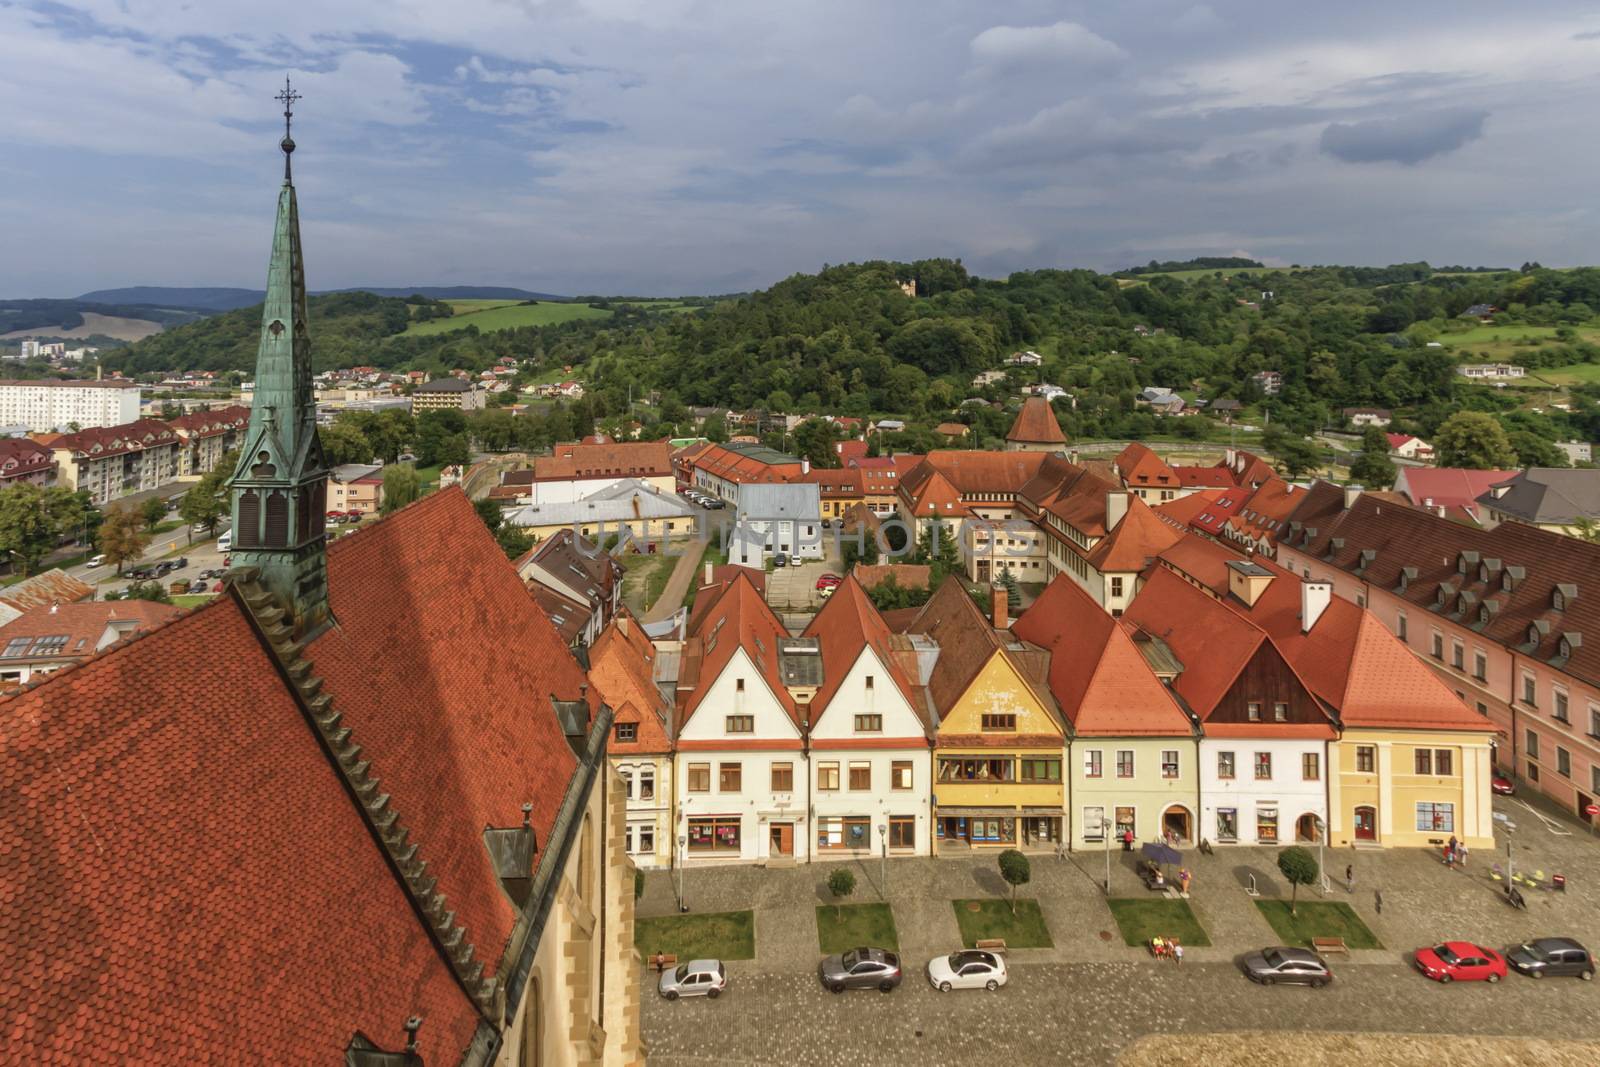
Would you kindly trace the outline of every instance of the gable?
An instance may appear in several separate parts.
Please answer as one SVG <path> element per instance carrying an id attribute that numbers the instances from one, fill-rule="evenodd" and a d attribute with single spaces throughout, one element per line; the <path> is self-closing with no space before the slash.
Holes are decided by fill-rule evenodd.
<path id="1" fill-rule="evenodd" d="M 854 729 L 854 717 L 859 714 L 882 715 L 881 737 L 925 739 L 926 734 L 921 718 L 911 706 L 892 677 L 888 668 L 871 647 L 863 647 L 813 726 L 811 736 L 817 739 L 835 739 L 858 736 Z M 873 680 L 870 690 L 867 685 L 869 676 Z"/>
<path id="2" fill-rule="evenodd" d="M 801 732 L 763 675 L 741 646 L 732 653 L 715 679 L 702 686 L 702 695 L 678 732 L 679 741 L 700 741 L 781 739 L 787 741 L 799 739 Z M 726 716 L 749 715 L 754 718 L 754 732 L 730 735 L 726 731 Z"/>
<path id="3" fill-rule="evenodd" d="M 1287 704 L 1287 723 L 1324 725 L 1328 721 L 1315 697 L 1306 689 L 1287 662 L 1271 642 L 1261 642 L 1217 704 L 1204 719 L 1208 727 L 1215 723 L 1249 724 L 1249 703 L 1258 702 L 1262 708 L 1259 722 L 1250 725 L 1278 725 L 1274 710 L 1276 703 Z"/>
<path id="4" fill-rule="evenodd" d="M 986 714 L 1016 714 L 1016 735 L 1062 735 L 1061 727 L 1036 694 L 1001 652 L 993 653 L 952 706 L 941 710 L 939 736 L 982 734 L 982 717 Z"/>

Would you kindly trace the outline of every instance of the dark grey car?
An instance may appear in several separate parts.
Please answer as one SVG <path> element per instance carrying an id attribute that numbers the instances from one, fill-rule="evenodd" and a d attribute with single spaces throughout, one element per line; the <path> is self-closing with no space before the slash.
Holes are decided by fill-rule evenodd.
<path id="1" fill-rule="evenodd" d="M 841 993 L 848 989 L 860 989 L 875 988 L 887 994 L 900 984 L 903 976 L 899 958 L 896 953 L 878 948 L 862 947 L 824 958 L 819 965 L 819 976 L 823 985 L 834 993 Z"/>
<path id="2" fill-rule="evenodd" d="M 1263 985 L 1296 982 L 1320 988 L 1332 980 L 1332 974 L 1326 963 L 1314 952 L 1299 948 L 1278 946 L 1266 948 L 1245 958 L 1243 964 L 1247 977 Z"/>
<path id="3" fill-rule="evenodd" d="M 1595 963 L 1589 951 L 1577 941 L 1569 938 L 1542 938 L 1510 948 L 1505 954 L 1508 965 L 1521 973 L 1536 979 L 1548 976 L 1575 976 L 1585 980 L 1592 980 L 1595 973 Z"/>

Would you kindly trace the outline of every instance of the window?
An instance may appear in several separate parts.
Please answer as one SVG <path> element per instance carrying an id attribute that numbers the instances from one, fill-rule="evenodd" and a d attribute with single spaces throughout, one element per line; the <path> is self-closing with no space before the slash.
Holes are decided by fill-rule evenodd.
<path id="1" fill-rule="evenodd" d="M 1600 763 L 1591 767 L 1591 790 L 1600 794 Z"/>
<path id="2" fill-rule="evenodd" d="M 1375 773 L 1375 746 L 1356 746 L 1356 769 L 1358 773 Z"/>
<path id="3" fill-rule="evenodd" d="M 745 691 L 745 680 L 742 678 L 736 678 L 736 693 L 742 693 Z"/>
<path id="4" fill-rule="evenodd" d="M 688 768 L 687 791 L 691 793 L 699 793 L 710 792 L 710 763 L 690 763 Z"/>
<path id="5" fill-rule="evenodd" d="M 629 743 L 637 740 L 638 723 L 629 722 L 620 722 L 615 724 L 615 740 L 620 743 Z"/>
<path id="6" fill-rule="evenodd" d="M 1522 701 L 1530 707 L 1537 707 L 1537 689 L 1535 676 L 1529 673 L 1524 673 L 1522 677 Z"/>
<path id="7" fill-rule="evenodd" d="M 1539 736 L 1532 730 L 1530 729 L 1525 732 L 1525 751 L 1527 756 L 1531 759 L 1539 759 Z"/>
<path id="8" fill-rule="evenodd" d="M 1099 778 L 1103 777 L 1102 756 L 1102 751 L 1095 749 L 1085 750 L 1084 759 L 1084 773 L 1086 778 Z"/>
<path id="9" fill-rule="evenodd" d="M 1257 701 L 1251 701 L 1247 703 L 1247 714 L 1249 721 L 1256 722 L 1261 721 L 1261 703 Z"/>
<path id="10" fill-rule="evenodd" d="M 740 848 L 741 819 L 735 816 L 689 818 L 687 832 L 689 852 L 726 851 L 737 852 Z"/>
<path id="11" fill-rule="evenodd" d="M 1235 753 L 1230 751 L 1223 751 L 1217 753 L 1217 778 L 1232 780 L 1235 776 Z"/>
<path id="12" fill-rule="evenodd" d="M 863 816 L 821 817 L 816 819 L 817 831 L 817 841 L 819 849 L 845 849 L 860 850 L 870 848 L 870 819 Z"/>
<path id="13" fill-rule="evenodd" d="M 742 787 L 742 766 L 739 762 L 732 763 L 720 763 L 719 768 L 719 792 L 740 792 Z"/>
<path id="14" fill-rule="evenodd" d="M 1120 576 L 1113 576 L 1111 579 L 1111 597 L 1122 597 L 1124 589 L 1124 578 Z"/>
<path id="15" fill-rule="evenodd" d="M 891 788 L 895 790 L 909 790 L 914 787 L 913 782 L 914 773 L 912 761 L 894 761 L 891 766 Z"/>
<path id="16" fill-rule="evenodd" d="M 1302 777 L 1304 781 L 1315 781 L 1320 779 L 1320 755 L 1315 752 L 1307 752 L 1302 754 Z"/>
<path id="17" fill-rule="evenodd" d="M 1567 778 L 1571 778 L 1571 755 L 1569 751 L 1563 747 L 1557 746 L 1556 751 L 1557 770 L 1560 775 Z"/>
<path id="18" fill-rule="evenodd" d="M 856 732 L 882 732 L 882 716 L 878 714 L 859 714 L 854 717 L 854 727 Z"/>
<path id="19" fill-rule="evenodd" d="M 1552 688 L 1552 714 L 1555 719 L 1564 723 L 1569 722 L 1569 704 L 1567 691 L 1559 688 Z"/>
<path id="20" fill-rule="evenodd" d="M 1178 750 L 1163 750 L 1161 757 L 1161 774 L 1164 779 L 1175 779 L 1179 777 L 1180 764 Z"/>
<path id="21" fill-rule="evenodd" d="M 940 781 L 1015 781 L 1015 766 L 1012 758 L 944 757 L 939 760 L 938 777 Z"/>
<path id="22" fill-rule="evenodd" d="M 838 762 L 823 762 L 818 764 L 817 771 L 817 786 L 818 790 L 831 791 L 838 790 L 840 786 L 840 766 Z"/>
<path id="23" fill-rule="evenodd" d="M 753 715 L 730 715 L 725 718 L 725 733 L 731 734 L 753 733 Z"/>
<path id="24" fill-rule="evenodd" d="M 1443 634 L 1436 630 L 1431 633 L 1430 653 L 1434 658 L 1442 660 L 1444 644 Z"/>
<path id="25" fill-rule="evenodd" d="M 788 762 L 772 764 L 770 770 L 770 791 L 774 793 L 789 793 L 793 791 L 793 764 Z"/>
<path id="26" fill-rule="evenodd" d="M 1102 842 L 1107 828 L 1104 824 L 1105 816 L 1105 809 L 1100 806 L 1085 806 L 1082 810 L 1082 837 L 1087 842 Z"/>
<path id="27" fill-rule="evenodd" d="M 1285 702 L 1275 702 L 1273 706 L 1274 721 L 1279 722 L 1283 722 L 1287 721 L 1288 715 L 1288 704 Z"/>
<path id="28" fill-rule="evenodd" d="M 1270 780 L 1272 776 L 1272 757 L 1270 752 L 1255 752 L 1254 757 L 1254 776 L 1256 780 Z"/>
<path id="29" fill-rule="evenodd" d="M 1136 832 L 1136 808 L 1129 806 L 1120 806 L 1115 809 L 1115 824 L 1116 832 L 1119 836 L 1127 832 Z"/>
<path id="30" fill-rule="evenodd" d="M 634 799 L 634 786 L 633 775 L 631 769 L 622 768 L 618 770 L 618 775 L 623 784 L 625 796 L 630 801 Z"/>
<path id="31" fill-rule="evenodd" d="M 871 762 L 850 762 L 848 770 L 849 789 L 853 791 L 863 791 L 871 789 Z"/>
<path id="32" fill-rule="evenodd" d="M 655 771 L 653 767 L 641 768 L 637 778 L 638 800 L 653 800 L 655 791 Z"/>
<path id="33" fill-rule="evenodd" d="M 1589 707 L 1590 720 L 1589 733 L 1591 737 L 1600 738 L 1600 706 L 1591 704 Z"/>
<path id="34" fill-rule="evenodd" d="M 653 854 L 655 850 L 655 827 L 651 825 L 641 825 L 636 828 L 634 852 L 641 854 Z"/>
<path id="35" fill-rule="evenodd" d="M 1061 778 L 1061 763 L 1060 759 L 1036 758 L 1025 758 L 1020 761 L 1021 765 L 1021 780 L 1027 782 L 1059 782 Z"/>
<path id="36" fill-rule="evenodd" d="M 1216 834 L 1219 842 L 1237 842 L 1237 810 L 1232 808 L 1218 808 L 1216 814 Z"/>
<path id="37" fill-rule="evenodd" d="M 909 849 L 916 847 L 915 818 L 911 816 L 891 816 L 888 822 L 889 828 L 888 843 L 890 848 Z"/>
<path id="38" fill-rule="evenodd" d="M 1414 756 L 1415 765 L 1414 770 L 1416 775 L 1432 775 L 1432 750 L 1423 748 L 1415 749 Z"/>
<path id="39" fill-rule="evenodd" d="M 1458 641 L 1453 641 L 1451 652 L 1451 666 L 1457 670 L 1464 670 L 1465 650 L 1464 645 Z"/>
<path id="40" fill-rule="evenodd" d="M 1454 804 L 1448 803 L 1418 802 L 1416 806 L 1416 827 L 1417 831 L 1438 833 L 1454 831 Z"/>
<path id="41" fill-rule="evenodd" d="M 1473 677 L 1480 682 L 1486 680 L 1487 664 L 1486 654 L 1481 650 L 1474 650 L 1474 658 Z"/>
<path id="42" fill-rule="evenodd" d="M 1260 805 L 1256 810 L 1257 822 L 1256 835 L 1258 843 L 1271 844 L 1278 842 L 1278 812 L 1275 806 Z"/>
<path id="43" fill-rule="evenodd" d="M 1135 774 L 1134 752 L 1130 750 L 1117 750 L 1116 757 L 1118 778 L 1132 778 Z"/>
<path id="44" fill-rule="evenodd" d="M 864 687 L 867 692 L 872 692 L 874 689 L 874 676 L 870 675 L 866 675 L 864 679 Z"/>
<path id="45" fill-rule="evenodd" d="M 997 713 L 995 714 L 982 714 L 981 719 L 981 728 L 983 732 L 1000 731 L 1016 731 L 1016 715 L 1012 713 Z"/>
<path id="46" fill-rule="evenodd" d="M 1437 749 L 1434 754 L 1434 773 L 1439 776 L 1453 776 L 1453 750 L 1447 749 Z"/>
<path id="47" fill-rule="evenodd" d="M 1407 641 L 1408 637 L 1408 623 L 1407 616 L 1402 612 L 1397 615 L 1396 630 L 1396 636 L 1403 642 Z"/>

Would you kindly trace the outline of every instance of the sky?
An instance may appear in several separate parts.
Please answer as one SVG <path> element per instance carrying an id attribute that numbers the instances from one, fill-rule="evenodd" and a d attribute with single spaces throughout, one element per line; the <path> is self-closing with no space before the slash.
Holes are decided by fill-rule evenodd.
<path id="1" fill-rule="evenodd" d="M 564 294 L 673 295 L 744 291 L 835 262 L 951 256 L 985 277 L 1034 268 L 1111 268 L 1202 255 L 1248 255 L 1272 264 L 1431 262 L 1439 266 L 1600 263 L 1600 217 L 1591 209 L 1600 147 L 1590 116 L 1600 113 L 1600 7 L 1578 2 L 1195 3 L 1190 0 L 790 0 L 276 0 L 0 0 L 0 297 L 71 296 L 104 286 L 261 286 L 281 165 L 281 107 L 273 98 L 287 75 L 303 95 L 295 119 L 295 173 L 311 287 L 496 284 Z"/>

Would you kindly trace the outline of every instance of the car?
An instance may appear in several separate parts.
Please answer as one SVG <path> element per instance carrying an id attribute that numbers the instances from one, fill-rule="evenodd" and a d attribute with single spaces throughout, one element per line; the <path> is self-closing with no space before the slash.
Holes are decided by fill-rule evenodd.
<path id="1" fill-rule="evenodd" d="M 837 994 L 849 989 L 877 989 L 887 994 L 899 985 L 903 977 L 899 956 L 894 952 L 879 948 L 861 947 L 824 958 L 819 965 L 819 978 L 824 987 Z"/>
<path id="2" fill-rule="evenodd" d="M 829 587 L 822 588 L 818 594 L 819 599 L 824 600 L 829 600 L 836 590 L 837 587 L 829 586 Z"/>
<path id="3" fill-rule="evenodd" d="M 337 510 L 331 510 L 326 512 L 325 519 L 331 522 L 338 522 L 344 520 L 345 512 Z"/>
<path id="4" fill-rule="evenodd" d="M 189 583 L 188 592 L 192 595 L 202 594 L 206 593 L 209 587 L 207 581 L 200 579 L 195 579 Z"/>
<path id="5" fill-rule="evenodd" d="M 1512 947 L 1505 954 L 1508 966 L 1529 977 L 1539 979 L 1549 976 L 1575 976 L 1587 981 L 1593 980 L 1595 973 L 1595 965 L 1592 955 L 1583 945 L 1571 938 L 1554 937 L 1539 939 Z"/>
<path id="6" fill-rule="evenodd" d="M 104 565 L 105 561 L 105 554 L 98 554 L 89 558 L 86 562 L 86 567 L 95 568 Z"/>
<path id="7" fill-rule="evenodd" d="M 1003 959 L 994 953 L 982 950 L 961 950 L 946 956 L 935 957 L 927 964 L 927 975 L 931 985 L 940 992 L 949 992 L 955 989 L 983 989 L 994 991 L 1007 983 L 1007 970 Z"/>
<path id="8" fill-rule="evenodd" d="M 189 564 L 187 557 L 178 557 L 177 559 L 170 561 L 174 569 L 181 569 L 187 567 Z"/>
<path id="9" fill-rule="evenodd" d="M 1462 981 L 1485 981 L 1496 984 L 1507 972 L 1506 960 L 1496 951 L 1469 942 L 1451 941 L 1428 948 L 1417 949 L 1414 955 L 1416 966 L 1425 976 L 1441 982 Z"/>
<path id="10" fill-rule="evenodd" d="M 365 516 L 365 512 L 355 511 L 346 512 L 345 521 L 352 524 L 361 522 Z"/>
<path id="11" fill-rule="evenodd" d="M 720 510 L 726 508 L 726 501 L 716 498 L 709 498 L 704 501 L 703 506 L 709 510 Z"/>
<path id="12" fill-rule="evenodd" d="M 724 965 L 720 961 L 711 959 L 700 959 L 681 964 L 674 968 L 663 970 L 658 983 L 658 992 L 669 1001 L 688 996 L 706 996 L 715 1000 L 727 987 L 728 981 Z"/>
<path id="13" fill-rule="evenodd" d="M 1314 952 L 1296 947 L 1274 946 L 1248 956 L 1242 961 L 1245 972 L 1250 979 L 1263 985 L 1297 982 L 1320 988 L 1330 982 L 1333 976 L 1325 961 Z"/>
<path id="14" fill-rule="evenodd" d="M 786 553 L 779 552 L 774 555 L 772 560 L 774 568 L 779 568 L 786 567 L 789 562 L 789 558 Z"/>
<path id="15" fill-rule="evenodd" d="M 1515 784 L 1509 776 L 1496 774 L 1491 777 L 1491 789 L 1494 794 L 1505 796 L 1515 795 Z"/>
<path id="16" fill-rule="evenodd" d="M 223 534 L 218 538 L 216 546 L 218 551 L 226 554 L 231 551 L 232 542 L 231 531 Z"/>
<path id="17" fill-rule="evenodd" d="M 831 586 L 837 586 L 842 583 L 842 579 L 837 575 L 830 573 L 825 573 L 817 579 L 815 589 L 822 590 Z"/>

